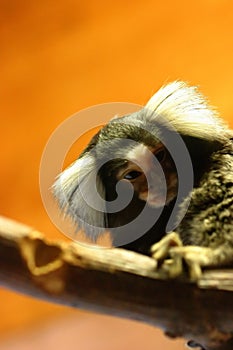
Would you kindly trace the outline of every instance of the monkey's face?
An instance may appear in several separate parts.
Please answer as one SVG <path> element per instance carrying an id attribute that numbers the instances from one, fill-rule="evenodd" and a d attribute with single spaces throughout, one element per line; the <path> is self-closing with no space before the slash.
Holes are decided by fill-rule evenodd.
<path id="1" fill-rule="evenodd" d="M 176 169 L 171 157 L 165 147 L 161 143 L 155 147 L 150 147 L 148 152 L 148 148 L 142 144 L 140 144 L 128 153 L 127 156 L 128 161 L 126 165 L 120 169 L 118 171 L 116 176 L 118 181 L 130 182 L 133 186 L 134 190 L 140 200 L 146 201 L 149 206 L 154 207 L 160 207 L 164 205 L 164 186 L 166 186 L 166 195 L 165 204 L 169 204 L 177 195 L 178 181 Z M 137 164 L 143 164 L 142 168 Z M 162 168 L 163 175 L 161 175 L 161 170 Z M 165 177 L 166 183 L 163 182 Z"/>

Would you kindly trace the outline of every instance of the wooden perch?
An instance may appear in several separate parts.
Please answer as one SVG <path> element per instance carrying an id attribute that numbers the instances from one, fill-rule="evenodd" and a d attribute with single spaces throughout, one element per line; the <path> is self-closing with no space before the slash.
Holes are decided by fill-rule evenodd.
<path id="1" fill-rule="evenodd" d="M 121 249 L 110 249 L 87 246 L 71 242 L 59 241 L 50 241 L 37 231 L 29 227 L 7 219 L 0 216 L 0 283 L 12 289 L 57 303 L 90 310 L 116 316 L 142 321 L 165 329 L 166 334 L 173 337 L 180 336 L 200 342 L 207 350 L 233 350 L 233 269 L 205 270 L 201 278 L 196 284 L 192 283 L 184 276 L 176 280 L 167 279 L 162 272 L 156 271 L 156 261 L 151 258 L 132 252 Z"/>

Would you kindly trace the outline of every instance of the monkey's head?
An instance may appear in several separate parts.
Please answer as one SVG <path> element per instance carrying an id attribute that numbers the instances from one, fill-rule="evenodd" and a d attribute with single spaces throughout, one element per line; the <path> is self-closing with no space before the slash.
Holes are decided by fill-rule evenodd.
<path id="1" fill-rule="evenodd" d="M 61 207 L 80 229 L 82 229 L 94 240 L 107 229 L 124 226 L 131 222 L 140 215 L 145 207 L 149 208 L 145 217 L 138 224 L 143 232 L 144 221 L 148 221 L 149 212 L 152 218 L 172 201 L 176 198 L 178 189 L 178 178 L 175 164 L 170 153 L 161 141 L 163 130 L 154 123 L 148 123 L 145 118 L 144 111 L 140 111 L 138 115 L 138 121 L 133 120 L 137 115 L 131 115 L 113 119 L 95 135 L 78 160 L 76 161 L 60 175 L 54 186 L 54 193 Z M 131 231 L 135 230 L 134 226 Z"/>
<path id="2" fill-rule="evenodd" d="M 107 228 L 119 227 L 135 219 L 142 212 L 145 207 L 149 208 L 147 219 L 162 210 L 177 198 L 180 186 L 180 176 L 191 164 L 194 168 L 194 183 L 198 181 L 204 171 L 212 152 L 227 140 L 232 135 L 224 124 L 216 115 L 196 89 L 188 86 L 181 82 L 174 82 L 160 89 L 139 112 L 119 118 L 114 118 L 95 135 L 81 155 L 71 166 L 61 173 L 54 185 L 53 190 L 61 208 L 74 222 L 77 227 L 82 229 L 94 240 Z M 191 190 L 192 180 L 182 194 L 182 200 Z M 182 184 L 190 179 L 183 176 Z M 193 176 L 189 171 L 187 177 Z M 145 223 L 145 217 L 141 223 Z"/>

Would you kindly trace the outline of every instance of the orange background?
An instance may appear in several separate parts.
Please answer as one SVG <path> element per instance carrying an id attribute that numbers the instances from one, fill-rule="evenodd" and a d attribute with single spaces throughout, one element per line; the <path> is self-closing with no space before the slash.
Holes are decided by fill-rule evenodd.
<path id="1" fill-rule="evenodd" d="M 198 0 L 192 1 L 172 0 L 162 1 L 138 0 L 134 1 L 120 0 L 116 2 L 100 1 L 51 0 L 47 1 L 16 1 L 0 0 L 0 59 L 1 75 L 0 94 L 1 136 L 0 213 L 35 227 L 51 237 L 63 237 L 49 220 L 41 201 L 38 180 L 40 158 L 47 140 L 55 128 L 70 115 L 86 107 L 106 102 L 121 101 L 142 104 L 164 83 L 176 79 L 181 79 L 200 86 L 213 105 L 216 105 L 223 116 L 233 127 L 233 100 L 232 96 L 233 74 L 233 4 L 231 0 Z M 58 315 L 80 319 L 88 317 L 83 313 L 52 305 L 13 293 L 2 289 L 0 293 L 0 340 L 11 334 L 16 328 L 23 330 L 49 320 L 53 323 Z M 147 336 L 156 348 L 159 341 L 165 349 L 174 349 L 175 343 L 178 349 L 183 349 L 182 344 L 166 340 L 154 330 Z M 113 320 L 113 327 L 120 329 L 123 343 L 129 333 L 119 320 Z M 137 326 L 138 343 L 134 345 L 134 350 L 141 349 L 143 338 L 144 326 Z M 89 319 L 98 321 L 99 317 L 88 315 Z M 52 345 L 59 349 L 59 345 L 54 338 Z M 134 325 L 127 322 L 128 328 Z M 103 324 L 109 322 L 102 318 Z M 84 341 L 83 349 L 87 348 Z"/>

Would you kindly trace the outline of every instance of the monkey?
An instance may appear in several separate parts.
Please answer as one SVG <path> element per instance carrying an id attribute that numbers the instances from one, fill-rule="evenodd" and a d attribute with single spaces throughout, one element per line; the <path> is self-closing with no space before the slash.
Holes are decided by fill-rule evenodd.
<path id="1" fill-rule="evenodd" d="M 120 117 L 114 117 L 95 134 L 78 159 L 58 176 L 53 186 L 53 193 L 63 213 L 72 219 L 75 226 L 85 232 L 94 242 L 106 230 L 111 233 L 112 245 L 146 255 L 151 255 L 156 259 L 162 261 L 171 256 L 174 263 L 170 275 L 174 277 L 180 273 L 180 260 L 186 260 L 190 270 L 191 277 L 194 279 L 201 275 L 201 267 L 223 265 L 233 263 L 233 132 L 197 88 L 180 81 L 174 81 L 161 87 L 139 111 Z"/>

